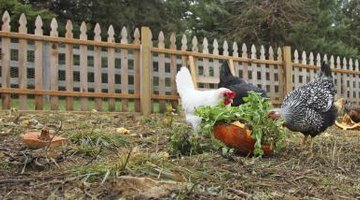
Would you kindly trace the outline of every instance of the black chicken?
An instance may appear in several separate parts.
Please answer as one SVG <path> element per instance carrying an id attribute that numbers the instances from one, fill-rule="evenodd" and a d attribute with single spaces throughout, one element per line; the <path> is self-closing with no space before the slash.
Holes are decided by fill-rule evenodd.
<path id="1" fill-rule="evenodd" d="M 244 80 L 238 77 L 232 75 L 232 74 L 229 67 L 228 62 L 224 61 L 221 67 L 220 74 L 220 81 L 218 85 L 219 89 L 220 88 L 222 87 L 227 88 L 236 93 L 236 95 L 234 99 L 233 100 L 232 106 L 238 106 L 244 103 L 243 98 L 247 96 L 249 91 L 254 91 L 260 93 L 262 97 L 266 98 L 268 97 L 265 91 L 262 89 L 250 83 L 245 82 Z"/>
<path id="2" fill-rule="evenodd" d="M 305 144 L 308 136 L 311 136 L 310 149 L 312 151 L 313 142 L 312 138 L 326 130 L 328 127 L 333 125 L 336 119 L 337 110 L 334 104 L 335 89 L 330 68 L 324 61 L 321 67 L 321 71 L 314 80 L 292 91 L 286 96 L 280 109 L 274 109 L 269 114 L 273 119 L 282 118 L 286 127 L 293 131 L 301 132 L 305 136 L 302 144 Z"/>

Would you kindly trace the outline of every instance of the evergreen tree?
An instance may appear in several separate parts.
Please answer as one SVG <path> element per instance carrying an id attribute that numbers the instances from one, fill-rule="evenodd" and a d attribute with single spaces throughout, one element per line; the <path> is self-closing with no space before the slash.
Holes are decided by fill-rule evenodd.
<path id="1" fill-rule="evenodd" d="M 11 17 L 11 26 L 13 31 L 17 31 L 19 25 L 18 22 L 19 19 L 21 14 L 24 13 L 26 16 L 28 23 L 27 25 L 30 32 L 34 30 L 34 22 L 36 18 L 38 15 L 42 17 L 43 21 L 49 21 L 51 18 L 56 16 L 55 14 L 47 10 L 48 9 L 37 8 L 33 6 L 19 2 L 18 0 L 0 0 L 0 11 L 1 15 L 6 11 L 8 11 Z"/>

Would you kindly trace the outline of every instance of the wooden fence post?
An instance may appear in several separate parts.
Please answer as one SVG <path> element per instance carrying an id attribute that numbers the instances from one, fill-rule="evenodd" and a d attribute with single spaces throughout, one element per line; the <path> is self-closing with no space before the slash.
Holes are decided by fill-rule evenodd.
<path id="1" fill-rule="evenodd" d="M 291 52 L 291 47 L 289 46 L 284 46 L 283 49 L 283 69 L 284 71 L 283 76 L 284 82 L 283 95 L 283 99 L 292 89 L 292 69 Z"/>
<path id="2" fill-rule="evenodd" d="M 150 115 L 152 106 L 151 101 L 151 68 L 151 32 L 149 28 L 150 27 L 141 27 L 141 36 L 140 59 L 140 95 L 141 113 L 144 115 Z"/>

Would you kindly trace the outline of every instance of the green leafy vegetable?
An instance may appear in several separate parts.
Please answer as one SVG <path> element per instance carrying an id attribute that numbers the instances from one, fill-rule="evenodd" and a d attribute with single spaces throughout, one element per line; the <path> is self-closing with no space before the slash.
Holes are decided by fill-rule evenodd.
<path id="1" fill-rule="evenodd" d="M 262 144 L 274 144 L 276 149 L 277 150 L 283 147 L 282 141 L 285 134 L 284 130 L 281 125 L 281 121 L 274 121 L 268 117 L 268 113 L 272 106 L 268 100 L 260 96 L 260 93 L 250 92 L 248 96 L 243 99 L 245 103 L 237 107 L 226 106 L 222 103 L 220 103 L 216 106 L 203 106 L 196 109 L 195 112 L 196 115 L 202 118 L 202 131 L 207 137 L 212 138 L 212 129 L 215 124 L 221 122 L 226 123 L 230 123 L 234 121 L 240 120 L 244 121 L 252 127 L 252 138 L 256 141 L 255 145 L 254 154 L 257 155 L 263 155 Z"/>

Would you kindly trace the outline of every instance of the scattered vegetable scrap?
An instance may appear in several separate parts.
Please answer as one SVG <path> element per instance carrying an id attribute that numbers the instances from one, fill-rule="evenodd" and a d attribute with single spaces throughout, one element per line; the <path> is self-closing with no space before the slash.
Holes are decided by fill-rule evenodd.
<path id="1" fill-rule="evenodd" d="M 67 141 L 67 138 L 64 137 L 51 135 L 47 129 L 44 129 L 40 132 L 28 132 L 22 135 L 23 141 L 30 149 L 37 149 L 42 148 L 50 144 L 50 148 L 53 148 L 62 144 L 66 141 Z"/>

